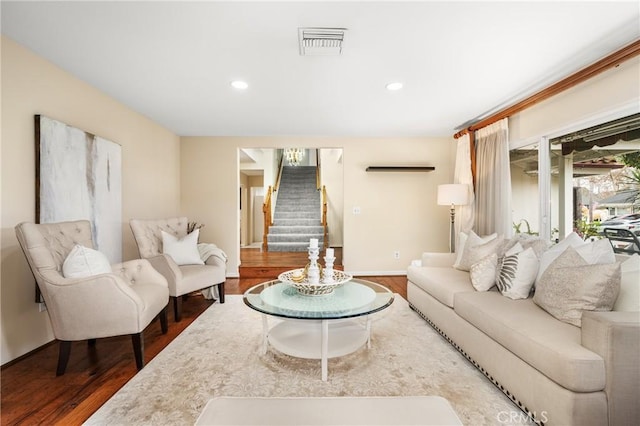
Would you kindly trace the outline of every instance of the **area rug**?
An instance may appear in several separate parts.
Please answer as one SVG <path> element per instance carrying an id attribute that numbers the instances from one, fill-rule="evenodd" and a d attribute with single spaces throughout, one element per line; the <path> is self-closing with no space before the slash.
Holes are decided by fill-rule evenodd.
<path id="1" fill-rule="evenodd" d="M 94 425 L 193 425 L 209 399 L 218 396 L 284 397 L 293 396 L 420 396 L 436 395 L 448 399 L 464 425 L 501 424 L 504 419 L 513 418 L 512 413 L 520 413 L 519 409 L 409 307 L 405 299 L 396 295 L 393 305 L 373 317 L 371 349 L 365 347 L 349 355 L 329 360 L 328 382 L 321 381 L 320 361 L 294 358 L 269 349 L 265 355 L 260 354 L 262 339 L 262 315 L 245 306 L 241 296 L 227 296 L 226 303 L 212 305 L 95 413 L 85 424 Z"/>

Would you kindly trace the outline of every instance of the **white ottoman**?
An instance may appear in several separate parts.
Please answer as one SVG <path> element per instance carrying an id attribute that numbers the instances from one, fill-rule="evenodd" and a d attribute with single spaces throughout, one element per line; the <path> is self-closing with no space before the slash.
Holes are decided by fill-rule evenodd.
<path id="1" fill-rule="evenodd" d="M 251 425 L 274 426 L 349 425 L 463 425 L 447 400 L 437 396 L 417 396 L 415 397 L 316 397 L 266 398 L 220 397 L 212 399 L 208 402 L 198 419 L 195 425 Z"/>

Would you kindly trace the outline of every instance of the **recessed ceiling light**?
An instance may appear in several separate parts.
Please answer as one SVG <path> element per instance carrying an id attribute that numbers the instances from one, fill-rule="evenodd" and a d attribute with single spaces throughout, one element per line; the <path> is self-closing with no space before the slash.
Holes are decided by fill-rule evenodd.
<path id="1" fill-rule="evenodd" d="M 386 89 L 390 91 L 396 91 L 402 89 L 403 85 L 401 82 L 391 82 L 386 85 Z"/>
<path id="2" fill-rule="evenodd" d="M 234 81 L 233 81 L 230 83 L 232 87 L 236 88 L 234 89 L 244 90 L 248 88 L 248 83 L 244 81 L 238 80 Z"/>

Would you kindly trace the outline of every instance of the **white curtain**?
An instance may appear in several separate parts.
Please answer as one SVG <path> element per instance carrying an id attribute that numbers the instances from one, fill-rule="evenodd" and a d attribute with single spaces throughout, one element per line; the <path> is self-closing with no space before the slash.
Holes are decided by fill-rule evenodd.
<path id="1" fill-rule="evenodd" d="M 475 220 L 474 191 L 473 177 L 471 167 L 471 155 L 470 138 L 469 134 L 463 134 L 457 141 L 457 147 L 455 163 L 454 179 L 453 183 L 460 184 L 467 184 L 469 189 L 469 204 L 465 206 L 456 206 L 455 211 L 455 229 L 456 247 L 459 247 L 459 235 L 461 231 L 467 233 L 474 228 Z"/>
<path id="2" fill-rule="evenodd" d="M 506 118 L 476 131 L 476 232 L 480 235 L 487 235 L 495 232 L 509 238 L 512 234 L 511 183 L 509 154 L 508 131 L 508 119 Z"/>

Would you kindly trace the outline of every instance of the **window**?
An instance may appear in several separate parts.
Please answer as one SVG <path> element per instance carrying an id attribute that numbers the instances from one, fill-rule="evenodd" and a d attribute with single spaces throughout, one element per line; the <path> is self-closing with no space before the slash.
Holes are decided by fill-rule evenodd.
<path id="1" fill-rule="evenodd" d="M 640 113 L 549 139 L 542 138 L 538 143 L 512 149 L 510 153 L 512 180 L 513 219 L 515 232 L 527 232 L 554 239 L 561 238 L 575 230 L 586 238 L 599 238 L 602 230 L 601 222 L 613 217 L 640 211 Z"/>

